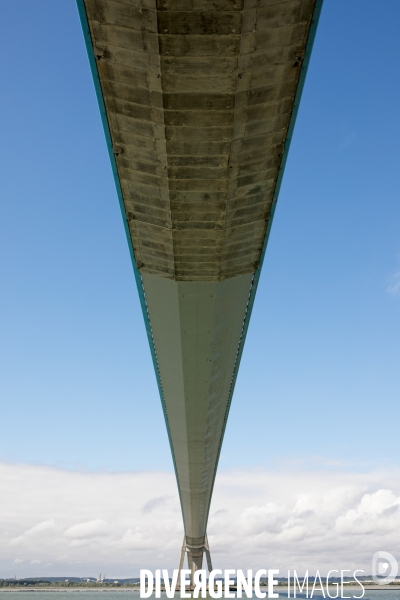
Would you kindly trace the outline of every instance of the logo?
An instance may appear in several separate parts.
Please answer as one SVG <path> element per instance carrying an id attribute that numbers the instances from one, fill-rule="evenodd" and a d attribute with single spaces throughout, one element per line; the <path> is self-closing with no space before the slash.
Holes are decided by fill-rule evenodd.
<path id="1" fill-rule="evenodd" d="M 302 583 L 296 571 L 287 571 L 288 578 L 275 579 L 275 575 L 279 575 L 279 569 L 260 569 L 254 573 L 251 569 L 247 571 L 247 578 L 242 570 L 236 570 L 228 569 L 224 571 L 218 569 L 210 571 L 208 579 L 206 570 L 201 569 L 196 571 L 192 574 L 190 569 L 174 570 L 170 580 L 168 570 L 156 570 L 154 574 L 149 570 L 143 568 L 140 572 L 140 598 L 144 599 L 154 597 L 158 600 L 165 589 L 166 598 L 174 598 L 178 590 L 181 598 L 204 598 L 209 597 L 217 599 L 224 598 L 232 599 L 245 597 L 250 598 L 269 599 L 279 598 L 278 585 L 284 585 L 287 590 L 287 597 L 296 599 L 297 595 L 297 587 L 301 596 L 312 599 L 316 593 L 315 599 L 321 595 L 317 592 L 322 592 L 323 597 L 335 599 L 342 598 L 364 598 L 364 584 L 355 576 L 364 570 L 354 570 L 352 578 L 345 573 L 352 573 L 349 569 L 341 570 L 331 569 L 325 578 L 318 570 L 313 578 L 306 570 Z M 345 585 L 353 583 L 363 591 L 360 595 L 346 595 L 351 589 L 344 590 Z"/>
<path id="2" fill-rule="evenodd" d="M 386 585 L 390 584 L 394 580 L 397 575 L 398 571 L 398 563 L 392 554 L 384 551 L 379 551 L 374 554 L 372 561 L 372 577 L 374 582 L 379 585 Z M 388 571 L 390 566 L 390 572 Z"/>

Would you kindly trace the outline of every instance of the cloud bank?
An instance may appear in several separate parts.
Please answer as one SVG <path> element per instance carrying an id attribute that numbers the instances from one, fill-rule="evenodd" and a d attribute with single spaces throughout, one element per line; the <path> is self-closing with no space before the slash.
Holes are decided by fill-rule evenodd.
<path id="1" fill-rule="evenodd" d="M 111 577 L 137 576 L 140 568 L 176 568 L 183 535 L 181 514 L 174 475 L 166 472 L 100 473 L 71 472 L 53 468 L 0 463 L 0 577 L 52 575 L 67 576 L 93 576 L 105 571 Z M 298 466 L 293 470 L 220 472 L 217 477 L 208 530 L 214 568 L 280 568 L 282 573 L 289 568 L 303 569 L 362 568 L 369 574 L 372 554 L 381 549 L 397 554 L 400 519 L 400 473 L 388 472 L 357 473 L 326 470 L 303 470 Z"/>

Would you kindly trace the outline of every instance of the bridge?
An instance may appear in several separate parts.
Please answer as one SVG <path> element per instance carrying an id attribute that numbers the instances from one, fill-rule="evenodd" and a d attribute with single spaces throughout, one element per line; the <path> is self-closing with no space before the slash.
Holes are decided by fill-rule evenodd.
<path id="1" fill-rule="evenodd" d="M 186 553 L 192 574 L 202 566 L 205 554 L 210 571 L 212 567 L 207 537 L 207 523 L 220 452 L 245 339 L 322 4 L 322 0 L 77 0 L 131 256 L 161 399 L 177 481 L 185 531 L 180 563 L 181 569 Z"/>

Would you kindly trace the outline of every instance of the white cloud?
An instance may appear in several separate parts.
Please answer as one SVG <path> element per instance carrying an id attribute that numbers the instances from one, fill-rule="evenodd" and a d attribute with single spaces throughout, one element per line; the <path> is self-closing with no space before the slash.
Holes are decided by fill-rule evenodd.
<path id="1" fill-rule="evenodd" d="M 29 529 L 24 533 L 24 536 L 33 536 L 40 535 L 54 529 L 56 526 L 54 519 L 48 519 L 48 520 L 41 522 Z"/>
<path id="2" fill-rule="evenodd" d="M 49 519 L 39 523 L 28 529 L 21 535 L 13 538 L 10 541 L 10 545 L 22 545 L 26 543 L 30 538 L 37 538 L 39 537 L 44 538 L 48 537 L 48 533 L 56 529 L 56 524 L 54 519 Z"/>
<path id="3" fill-rule="evenodd" d="M 268 503 L 264 506 L 253 506 L 245 509 L 241 516 L 241 523 L 244 533 L 257 534 L 264 532 L 278 533 L 282 528 L 283 524 L 288 520 L 288 512 L 284 506 L 279 506 L 273 503 Z"/>
<path id="4" fill-rule="evenodd" d="M 396 295 L 400 294 L 400 270 L 396 271 L 398 272 L 393 273 L 393 274 L 390 279 L 390 282 L 386 290 L 389 294 Z M 398 258 L 400 262 L 400 254 Z"/>
<path id="5" fill-rule="evenodd" d="M 400 526 L 400 497 L 396 497 L 391 490 L 385 489 L 381 489 L 373 493 L 364 495 L 359 503 L 355 508 L 348 510 L 344 516 L 338 516 L 336 523 L 336 529 L 341 533 L 368 534 L 383 535 L 381 534 L 389 533 L 395 529 L 399 530 Z"/>
<path id="6" fill-rule="evenodd" d="M 391 279 L 391 282 L 387 288 L 387 292 L 393 295 L 398 295 L 400 292 L 400 271 L 394 273 Z"/>
<path id="7" fill-rule="evenodd" d="M 155 548 L 155 540 L 150 537 L 146 531 L 138 527 L 136 528 L 130 528 L 126 531 L 121 540 L 121 545 L 125 548 L 133 550 L 151 550 Z"/>
<path id="8" fill-rule="evenodd" d="M 81 473 L 36 466 L 0 464 L 0 550 L 1 576 L 26 576 L 59 574 L 88 576 L 105 571 L 113 577 L 136 576 L 140 568 L 176 568 L 183 536 L 182 521 L 174 474 L 158 472 L 122 473 Z M 298 465 L 290 470 L 274 471 L 218 472 L 208 530 L 214 568 L 264 568 L 273 566 L 282 569 L 364 568 L 369 572 L 371 557 L 376 550 L 391 551 L 396 557 L 400 524 L 400 479 L 397 473 L 381 472 L 359 473 L 337 470 L 307 470 Z"/>
<path id="9" fill-rule="evenodd" d="M 78 539 L 93 538 L 105 535 L 109 533 L 109 529 L 108 525 L 105 520 L 100 519 L 96 519 L 87 522 L 76 524 L 70 527 L 64 532 L 64 536 L 71 538 Z"/>
<path id="10" fill-rule="evenodd" d="M 164 507 L 168 500 L 172 498 L 172 496 L 166 495 L 162 495 L 164 496 L 160 496 L 153 498 L 146 502 L 142 509 L 143 513 L 149 513 L 161 508 Z"/>

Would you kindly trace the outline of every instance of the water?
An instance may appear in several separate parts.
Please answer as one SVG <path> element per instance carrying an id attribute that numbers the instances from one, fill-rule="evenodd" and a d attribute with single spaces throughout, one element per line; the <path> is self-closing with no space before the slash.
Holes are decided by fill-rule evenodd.
<path id="1" fill-rule="evenodd" d="M 0 590 L 0 600 L 89 600 L 139 600 L 139 591 L 130 589 L 109 590 L 105 589 L 82 590 L 78 589 L 72 589 L 67 591 L 64 589 L 57 590 L 31 589 L 29 590 Z"/>
<path id="2" fill-rule="evenodd" d="M 78 600 L 139 600 L 139 590 L 125 589 L 121 588 L 117 590 L 97 589 L 90 590 L 71 589 L 67 591 L 63 589 L 59 591 L 38 589 L 22 590 L 0 590 L 0 600 L 74 600 L 73 595 L 79 596 Z M 400 589 L 394 589 L 387 586 L 385 589 L 375 590 L 365 590 L 365 594 L 362 600 L 400 600 Z M 346 588 L 344 593 L 348 596 L 359 596 L 361 590 L 358 586 L 357 588 Z M 286 590 L 277 590 L 281 600 L 287 599 L 287 594 Z M 324 600 L 321 592 L 313 594 L 313 599 L 318 600 Z M 306 599 L 306 595 L 297 593 L 296 597 L 302 600 Z M 166 594 L 161 592 L 161 600 L 167 600 Z M 175 596 L 177 600 L 181 597 L 178 592 Z"/>
<path id="3" fill-rule="evenodd" d="M 88 590 L 72 589 L 67 591 L 64 589 L 57 590 L 32 589 L 28 590 L 0 590 L 0 600 L 89 600 L 139 600 L 139 591 L 130 589 L 106 590 L 98 589 Z"/>

